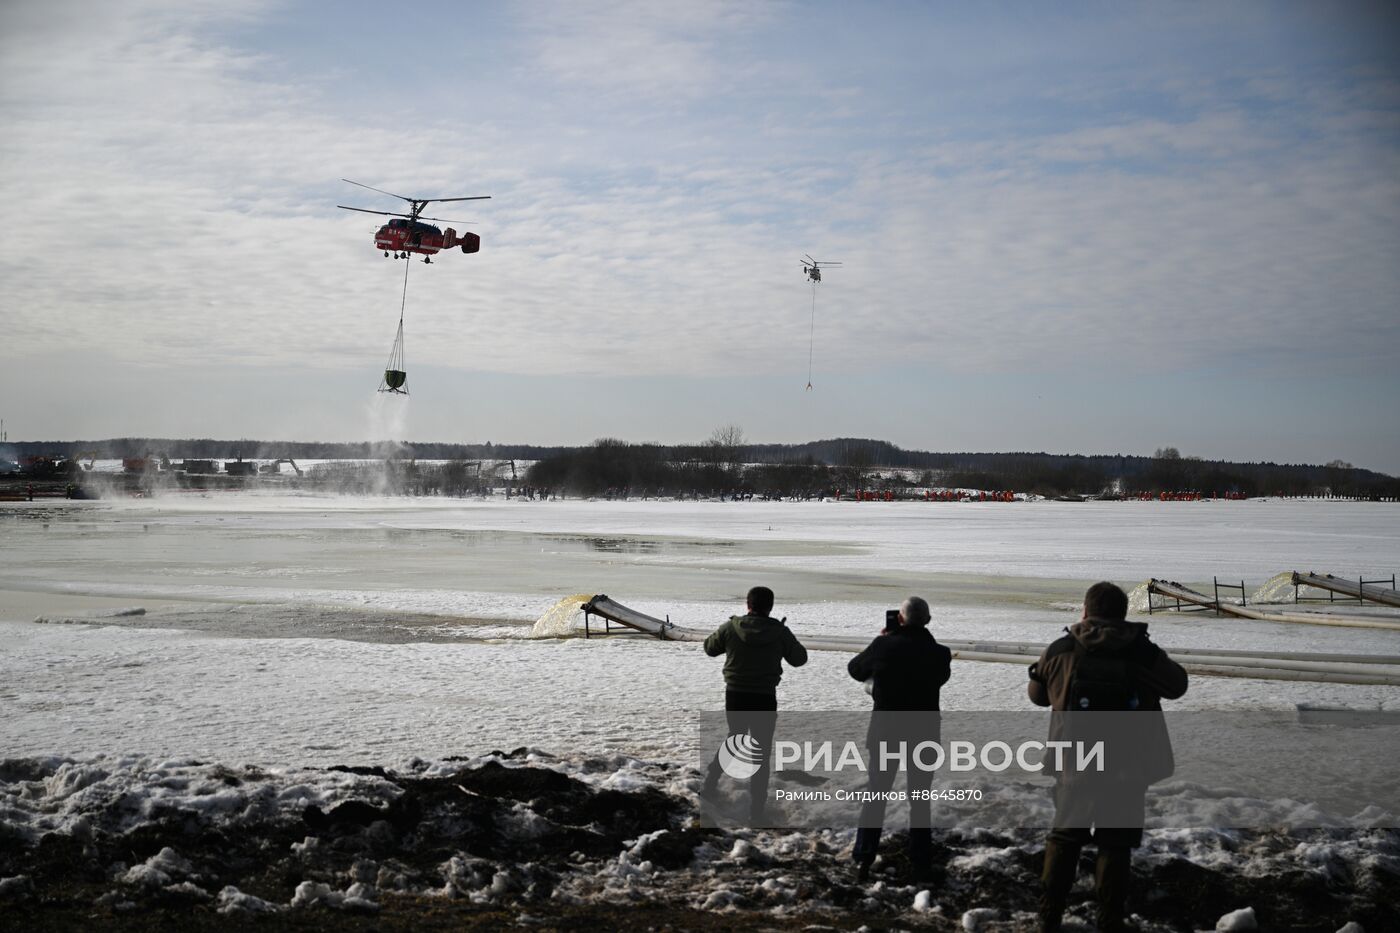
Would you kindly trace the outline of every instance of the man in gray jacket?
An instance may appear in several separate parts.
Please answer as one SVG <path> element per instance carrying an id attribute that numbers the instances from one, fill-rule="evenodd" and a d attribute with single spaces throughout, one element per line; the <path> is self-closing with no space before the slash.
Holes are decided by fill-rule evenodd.
<path id="1" fill-rule="evenodd" d="M 755 821 L 761 818 L 770 776 L 770 755 L 776 720 L 776 688 L 782 676 L 782 661 L 796 668 L 807 662 L 807 652 L 782 620 L 770 617 L 775 598 L 772 589 L 760 586 L 748 590 L 746 601 L 747 614 L 734 616 L 717 628 L 704 642 L 705 652 L 712 657 L 726 655 L 724 667 L 726 717 L 730 734 L 748 733 L 759 743 L 762 764 L 750 783 L 750 811 Z M 712 797 L 717 789 L 721 768 L 717 755 L 708 770 L 700 796 Z"/>

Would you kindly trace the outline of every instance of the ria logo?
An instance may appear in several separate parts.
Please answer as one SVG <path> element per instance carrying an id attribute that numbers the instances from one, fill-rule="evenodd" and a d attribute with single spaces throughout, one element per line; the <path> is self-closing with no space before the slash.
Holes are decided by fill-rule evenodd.
<path id="1" fill-rule="evenodd" d="M 717 756 L 721 769 L 730 777 L 736 780 L 747 780 L 757 773 L 764 760 L 764 752 L 759 742 L 752 736 L 746 733 L 737 733 L 728 736 L 720 748 Z"/>

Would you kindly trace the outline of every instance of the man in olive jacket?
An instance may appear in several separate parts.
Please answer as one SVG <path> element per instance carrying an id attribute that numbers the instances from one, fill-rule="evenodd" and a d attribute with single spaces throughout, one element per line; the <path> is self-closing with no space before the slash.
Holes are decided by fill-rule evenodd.
<path id="1" fill-rule="evenodd" d="M 903 740 L 909 748 L 923 741 L 940 740 L 940 689 L 951 677 L 951 650 L 938 643 L 927 629 L 931 614 L 926 600 L 916 596 L 904 600 L 896 626 L 876 637 L 868 647 L 848 663 L 848 673 L 858 681 L 869 682 L 874 704 L 867 740 L 872 764 L 868 790 L 881 795 L 893 788 L 898 769 L 881 766 L 880 743 L 892 746 Z M 919 791 L 929 790 L 933 773 L 910 768 L 907 772 L 910 801 L 909 861 L 915 882 L 932 880 L 931 804 L 927 798 L 917 799 Z M 886 806 L 883 796 L 863 804 L 853 852 L 859 882 L 866 881 L 878 850 Z"/>
<path id="2" fill-rule="evenodd" d="M 1082 619 L 1048 647 L 1029 669 L 1028 696 L 1035 705 L 1051 707 L 1057 715 L 1076 710 L 1113 712 L 1132 711 L 1146 712 L 1135 748 L 1145 752 L 1133 760 L 1130 773 L 1098 780 L 1118 781 L 1116 787 L 1063 772 L 1057 776 L 1055 828 L 1048 834 L 1042 878 L 1043 888 L 1040 905 L 1040 930 L 1050 933 L 1060 930 L 1069 892 L 1073 886 L 1081 847 L 1092 841 L 1097 848 L 1096 883 L 1098 930 L 1107 932 L 1125 930 L 1127 889 L 1131 874 L 1131 849 L 1141 844 L 1146 786 L 1172 773 L 1170 744 L 1161 715 L 1161 699 L 1177 699 L 1187 691 L 1187 672 L 1149 639 L 1146 624 L 1125 621 L 1129 602 L 1124 591 L 1110 582 L 1099 582 L 1086 592 Z M 1063 715 L 1052 716 L 1052 732 L 1062 727 Z M 1103 787 L 1111 787 L 1112 794 L 1095 793 Z M 1132 811 L 1130 821 L 1122 818 L 1127 809 Z"/>
<path id="3" fill-rule="evenodd" d="M 712 658 L 724 654 L 725 706 L 730 734 L 748 733 L 760 744 L 762 765 L 750 781 L 750 808 L 755 820 L 761 818 L 770 776 L 770 755 L 776 722 L 776 688 L 782 676 L 782 661 L 796 668 L 806 663 L 809 654 L 782 620 L 770 618 L 775 598 L 772 589 L 760 586 L 748 590 L 745 615 L 732 617 L 716 629 L 704 642 L 704 650 Z M 709 767 L 701 793 L 705 798 L 715 794 L 722 769 L 717 757 Z"/>

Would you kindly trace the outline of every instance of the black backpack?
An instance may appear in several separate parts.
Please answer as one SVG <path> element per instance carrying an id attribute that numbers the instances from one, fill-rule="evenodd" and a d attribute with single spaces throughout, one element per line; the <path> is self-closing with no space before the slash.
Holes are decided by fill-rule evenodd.
<path id="1" fill-rule="evenodd" d="M 1135 644 L 1114 652 L 1090 651 L 1076 641 L 1074 648 L 1074 665 L 1068 692 L 1068 709 L 1074 711 L 1132 711 L 1140 708 L 1141 702 L 1133 670 L 1132 649 Z"/>
<path id="2" fill-rule="evenodd" d="M 1151 665 L 1159 649 L 1148 640 L 1141 637 L 1114 651 L 1090 651 L 1075 640 L 1074 663 L 1067 696 L 1068 710 L 1092 712 L 1142 711 L 1142 697 L 1137 678 L 1137 668 Z M 1093 716 L 1086 722 L 1077 717 L 1066 717 L 1065 736 L 1091 741 L 1103 738 L 1130 751 L 1127 767 L 1127 775 L 1145 786 L 1171 776 L 1175 770 L 1173 749 L 1163 713 L 1158 710 L 1148 710 L 1146 715 L 1133 717 L 1131 729 L 1120 722 Z"/>

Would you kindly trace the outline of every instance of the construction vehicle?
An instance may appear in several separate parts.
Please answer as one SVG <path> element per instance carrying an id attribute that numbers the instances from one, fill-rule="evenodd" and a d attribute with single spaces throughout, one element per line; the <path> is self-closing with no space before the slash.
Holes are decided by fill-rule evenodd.
<path id="1" fill-rule="evenodd" d="M 255 461 L 243 461 L 239 454 L 237 461 L 225 461 L 224 466 L 226 473 L 232 476 L 251 476 L 256 474 L 257 470 L 257 465 Z"/>
<path id="2" fill-rule="evenodd" d="M 63 476 L 76 471 L 77 463 L 58 454 L 50 455 L 37 455 L 23 457 L 20 462 L 20 473 L 25 476 L 35 478 L 47 478 Z"/>
<path id="3" fill-rule="evenodd" d="M 259 467 L 258 472 L 264 475 L 280 475 L 280 465 L 284 463 L 289 464 L 298 477 L 303 476 L 303 472 L 291 458 L 281 458 L 263 465 Z"/>
<path id="4" fill-rule="evenodd" d="M 180 470 L 187 474 L 202 475 L 217 474 L 219 470 L 219 465 L 217 461 L 210 459 L 184 459 L 176 469 Z"/>

